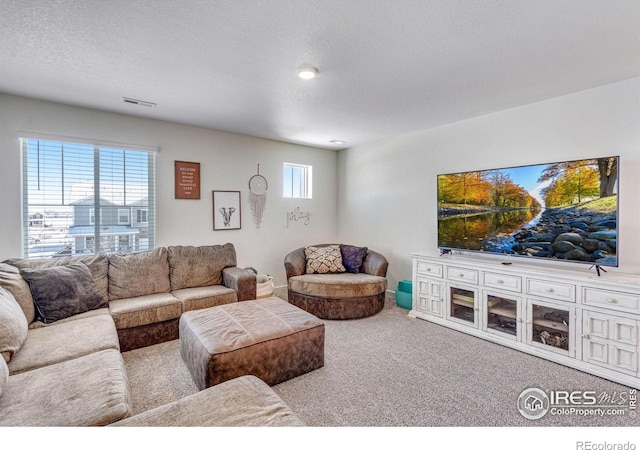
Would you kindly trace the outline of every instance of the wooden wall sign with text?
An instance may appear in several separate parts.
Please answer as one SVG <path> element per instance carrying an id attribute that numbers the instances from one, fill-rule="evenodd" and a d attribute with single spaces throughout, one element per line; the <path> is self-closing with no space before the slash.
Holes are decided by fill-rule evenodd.
<path id="1" fill-rule="evenodd" d="M 175 161 L 175 199 L 200 199 L 200 163 L 180 161 Z"/>

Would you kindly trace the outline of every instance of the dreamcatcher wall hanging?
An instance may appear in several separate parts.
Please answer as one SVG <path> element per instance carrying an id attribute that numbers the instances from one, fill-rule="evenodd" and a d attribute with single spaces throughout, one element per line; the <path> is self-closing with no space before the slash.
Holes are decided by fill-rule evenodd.
<path id="1" fill-rule="evenodd" d="M 268 186 L 267 180 L 262 176 L 260 175 L 259 168 L 259 163 L 257 166 L 257 174 L 251 177 L 249 181 L 250 194 L 249 195 L 249 200 L 255 224 L 259 229 L 261 222 L 263 213 L 265 208 L 266 200 L 266 193 Z"/>

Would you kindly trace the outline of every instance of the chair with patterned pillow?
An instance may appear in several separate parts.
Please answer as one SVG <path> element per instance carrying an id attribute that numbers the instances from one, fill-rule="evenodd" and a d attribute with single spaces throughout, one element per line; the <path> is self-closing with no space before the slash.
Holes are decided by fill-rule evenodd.
<path id="1" fill-rule="evenodd" d="M 387 282 L 386 276 L 388 261 L 383 255 L 368 248 L 344 244 L 319 244 L 296 249 L 286 256 L 284 262 L 288 284 L 288 296 L 289 302 L 323 319 L 356 319 L 371 316 L 381 311 L 384 305 Z"/>

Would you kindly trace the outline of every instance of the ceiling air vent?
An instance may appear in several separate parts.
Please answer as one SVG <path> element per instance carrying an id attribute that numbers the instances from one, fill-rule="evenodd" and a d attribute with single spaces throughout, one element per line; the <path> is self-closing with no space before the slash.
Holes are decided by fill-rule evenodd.
<path id="1" fill-rule="evenodd" d="M 126 103 L 142 106 L 149 107 L 155 107 L 156 103 L 149 102 L 141 100 L 129 98 L 127 97 L 122 97 L 122 101 Z"/>

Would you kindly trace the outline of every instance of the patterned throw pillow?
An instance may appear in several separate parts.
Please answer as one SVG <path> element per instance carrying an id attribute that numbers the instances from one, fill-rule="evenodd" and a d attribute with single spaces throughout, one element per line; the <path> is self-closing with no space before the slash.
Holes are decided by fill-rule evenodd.
<path id="1" fill-rule="evenodd" d="M 306 273 L 310 274 L 336 273 L 347 272 L 342 262 L 342 257 L 339 245 L 329 245 L 322 247 L 317 247 L 311 246 L 305 248 L 306 266 Z"/>
<path id="2" fill-rule="evenodd" d="M 359 273 L 362 266 L 367 253 L 368 249 L 367 247 L 356 247 L 356 246 L 341 244 L 340 248 L 342 256 L 343 264 L 348 272 L 353 273 Z"/>

